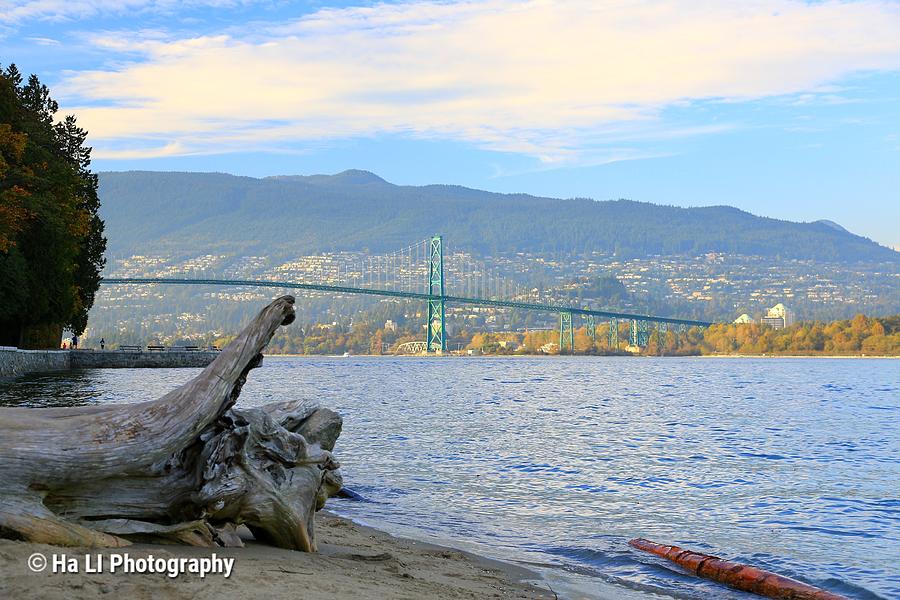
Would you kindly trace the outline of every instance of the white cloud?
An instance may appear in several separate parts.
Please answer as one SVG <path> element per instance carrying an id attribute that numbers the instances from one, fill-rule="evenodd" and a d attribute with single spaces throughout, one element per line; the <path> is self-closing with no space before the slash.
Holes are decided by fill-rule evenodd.
<path id="1" fill-rule="evenodd" d="M 137 12 L 158 12 L 169 13 L 185 8 L 201 6 L 224 8 L 252 3 L 251 0 L 27 0 L 0 0 L 0 23 L 15 24 L 31 20 L 60 21 L 83 19 L 103 15 L 133 14 Z"/>
<path id="2" fill-rule="evenodd" d="M 154 158 L 174 156 L 182 156 L 191 153 L 179 142 L 173 142 L 162 146 L 155 146 L 140 148 L 132 148 L 119 150 L 108 148 L 99 148 L 92 152 L 93 159 L 139 159 Z"/>
<path id="3" fill-rule="evenodd" d="M 27 38 L 27 39 L 39 45 L 46 46 L 59 46 L 62 44 L 57 40 L 52 38 L 36 36 Z"/>
<path id="4" fill-rule="evenodd" d="M 705 98 L 738 101 L 793 94 L 816 93 L 844 77 L 857 72 L 900 69 L 900 5 L 876 1 L 803 3 L 793 0 L 748 0 L 741 3 L 693 0 L 490 0 L 477 2 L 420 2 L 344 9 L 326 9 L 288 24 L 252 27 L 249 33 L 179 39 L 111 34 L 95 37 L 95 44 L 120 53 L 139 53 L 141 60 L 105 70 L 70 73 L 62 87 L 68 110 L 76 112 L 97 146 L 133 140 L 195 152 L 226 151 L 256 147 L 275 148 L 298 141 L 392 133 L 469 141 L 491 149 L 534 155 L 547 162 L 571 161 L 604 139 L 663 136 L 677 129 L 658 126 L 663 109 Z"/>

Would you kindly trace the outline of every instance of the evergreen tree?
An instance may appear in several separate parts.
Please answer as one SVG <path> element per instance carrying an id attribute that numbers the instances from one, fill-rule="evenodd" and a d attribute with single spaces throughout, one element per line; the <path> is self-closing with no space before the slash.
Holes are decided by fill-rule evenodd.
<path id="1" fill-rule="evenodd" d="M 0 71 L 0 343 L 25 346 L 56 346 L 62 327 L 81 335 L 87 324 L 87 315 L 99 285 L 106 240 L 103 235 L 104 223 L 99 217 L 98 178 L 90 170 L 90 148 L 85 145 L 87 132 L 78 127 L 74 115 L 55 123 L 58 104 L 51 98 L 49 89 L 32 74 L 25 83 L 14 64 Z"/>

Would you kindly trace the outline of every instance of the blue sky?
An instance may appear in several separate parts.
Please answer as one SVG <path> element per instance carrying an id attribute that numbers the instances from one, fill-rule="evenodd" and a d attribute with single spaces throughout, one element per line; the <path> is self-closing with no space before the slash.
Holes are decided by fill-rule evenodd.
<path id="1" fill-rule="evenodd" d="M 372 2 L 281 2 L 225 0 L 42 0 L 38 2 L 0 0 L 0 61 L 40 75 L 66 112 L 74 112 L 91 134 L 95 170 L 132 169 L 218 171 L 249 175 L 332 173 L 349 168 L 369 169 L 398 184 L 450 183 L 503 192 L 522 192 L 559 197 L 624 198 L 684 206 L 730 204 L 761 215 L 794 220 L 830 219 L 886 245 L 900 247 L 900 2 L 863 0 L 844 2 L 661 0 L 519 0 Z"/>

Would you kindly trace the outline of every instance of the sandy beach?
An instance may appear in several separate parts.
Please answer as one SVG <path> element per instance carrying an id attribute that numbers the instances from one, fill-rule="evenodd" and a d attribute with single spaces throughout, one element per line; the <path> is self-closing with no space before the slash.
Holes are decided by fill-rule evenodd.
<path id="1" fill-rule="evenodd" d="M 528 570 L 456 550 L 395 537 L 324 512 L 316 516 L 320 553 L 310 554 L 285 550 L 247 541 L 244 548 L 202 548 L 168 545 L 136 544 L 127 548 L 96 550 L 65 548 L 0 539 L 0 597 L 22 599 L 32 598 L 78 600 L 105 597 L 138 600 L 262 598 L 295 600 L 383 598 L 400 599 L 442 598 L 554 598 L 550 590 L 529 584 L 538 577 Z M 52 574 L 49 567 L 42 573 L 31 572 L 27 565 L 28 557 L 37 552 L 49 556 L 60 553 L 80 557 L 89 552 L 107 555 L 126 552 L 133 557 L 209 557 L 214 552 L 220 557 L 234 557 L 232 575 L 210 574 L 201 579 L 197 574 L 184 573 L 173 579 L 164 574 L 86 573 Z"/>

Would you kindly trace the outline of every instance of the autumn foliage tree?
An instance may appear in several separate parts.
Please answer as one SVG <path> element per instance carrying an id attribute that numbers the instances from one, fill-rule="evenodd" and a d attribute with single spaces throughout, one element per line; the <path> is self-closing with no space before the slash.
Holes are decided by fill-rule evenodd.
<path id="1" fill-rule="evenodd" d="M 90 148 L 85 145 L 87 132 L 78 127 L 74 115 L 56 121 L 58 105 L 50 96 L 49 89 L 33 74 L 25 82 L 14 64 L 0 71 L 0 343 L 26 347 L 57 346 L 63 327 L 82 334 L 87 324 L 87 315 L 99 285 L 106 241 L 103 235 L 103 223 L 99 216 L 98 179 L 90 170 Z"/>
<path id="2" fill-rule="evenodd" d="M 716 324 L 704 331 L 702 338 L 691 345 L 704 354 L 780 354 L 803 355 L 900 355 L 900 317 L 873 318 L 860 314 L 850 320 L 836 321 L 829 323 L 814 321 L 800 323 L 778 330 L 759 324 Z"/>

